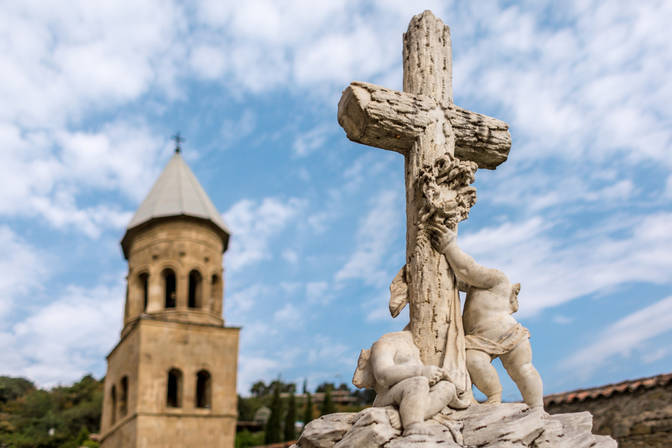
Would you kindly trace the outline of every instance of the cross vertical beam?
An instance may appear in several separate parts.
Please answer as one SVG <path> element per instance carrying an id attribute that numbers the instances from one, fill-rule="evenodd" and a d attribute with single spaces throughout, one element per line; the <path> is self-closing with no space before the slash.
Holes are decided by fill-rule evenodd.
<path id="1" fill-rule="evenodd" d="M 410 307 L 410 330 L 420 351 L 423 362 L 444 367 L 451 372 L 455 380 L 466 384 L 466 360 L 460 307 L 455 278 L 445 258 L 433 249 L 421 224 L 421 211 L 425 201 L 420 180 L 422 167 L 434 165 L 437 159 L 447 154 L 454 155 L 455 139 L 450 122 L 439 115 L 413 143 L 405 157 L 405 181 L 406 187 L 407 223 L 406 279 L 408 286 L 408 299 Z M 433 98 L 440 106 L 452 105 L 452 71 L 450 30 L 428 10 L 412 19 L 403 38 L 404 92 Z"/>

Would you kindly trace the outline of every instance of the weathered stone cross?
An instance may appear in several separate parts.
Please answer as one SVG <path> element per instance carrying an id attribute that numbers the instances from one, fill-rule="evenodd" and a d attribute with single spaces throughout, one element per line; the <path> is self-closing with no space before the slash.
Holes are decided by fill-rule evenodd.
<path id="1" fill-rule="evenodd" d="M 452 227 L 466 217 L 475 200 L 475 189 L 470 187 L 476 167 L 493 169 L 506 160 L 511 142 L 507 124 L 499 120 L 465 110 L 453 104 L 450 30 L 428 10 L 412 19 L 404 36 L 403 57 L 403 93 L 366 83 L 354 82 L 344 91 L 338 107 L 338 120 L 351 141 L 401 153 L 405 156 L 405 168 L 407 219 L 407 249 L 405 270 L 400 271 L 410 306 L 410 327 L 424 363 L 443 366 L 453 373 L 457 381 L 466 380 L 464 341 L 459 300 L 455 278 L 445 259 L 430 246 L 424 226 L 428 219 L 442 219 Z"/>

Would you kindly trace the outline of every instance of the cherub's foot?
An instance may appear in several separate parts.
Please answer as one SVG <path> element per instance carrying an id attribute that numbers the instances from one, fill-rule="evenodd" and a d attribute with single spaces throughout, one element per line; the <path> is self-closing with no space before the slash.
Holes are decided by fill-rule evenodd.
<path id="1" fill-rule="evenodd" d="M 501 404 L 502 400 L 502 396 L 501 392 L 499 393 L 494 394 L 490 396 L 489 396 L 485 403 L 486 404 Z"/>
<path id="2" fill-rule="evenodd" d="M 424 422 L 417 423 L 411 424 L 406 427 L 403 432 L 403 436 L 418 435 L 431 435 L 433 434 L 431 430 Z"/>
<path id="3" fill-rule="evenodd" d="M 459 410 L 466 409 L 470 406 L 471 402 L 471 401 L 468 396 L 461 399 L 457 396 L 456 396 L 449 402 L 448 406 L 451 408 Z"/>
<path id="4" fill-rule="evenodd" d="M 398 410 L 391 406 L 387 406 L 385 409 L 389 421 L 391 426 L 395 429 L 400 430 L 402 429 L 402 426 L 400 416 Z"/>

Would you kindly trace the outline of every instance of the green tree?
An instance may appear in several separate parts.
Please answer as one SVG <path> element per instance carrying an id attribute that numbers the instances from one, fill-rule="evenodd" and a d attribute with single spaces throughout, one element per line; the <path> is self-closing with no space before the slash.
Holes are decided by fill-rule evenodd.
<path id="1" fill-rule="evenodd" d="M 295 440 L 296 436 L 295 426 L 296 420 L 296 403 L 295 396 L 293 392 L 291 392 L 288 401 L 288 407 L 287 411 L 285 415 L 284 428 L 284 441 L 291 441 Z"/>
<path id="2" fill-rule="evenodd" d="M 306 398 L 303 418 L 303 422 L 304 428 L 309 422 L 313 420 L 313 408 L 312 397 L 310 393 L 306 389 L 305 394 Z"/>
<path id="3" fill-rule="evenodd" d="M 267 395 L 269 392 L 269 387 L 262 381 L 257 381 L 252 385 L 250 390 L 251 394 L 257 397 L 261 397 Z"/>
<path id="4" fill-rule="evenodd" d="M 31 389 L 23 395 L 0 405 L 0 447 L 25 448 L 64 448 L 84 446 L 97 446 L 94 442 L 88 441 L 88 432 L 98 432 L 102 405 L 102 382 L 88 375 L 72 386 L 57 387 L 49 391 Z"/>
<path id="5" fill-rule="evenodd" d="M 35 389 L 34 384 L 29 380 L 22 378 L 15 378 L 4 376 L 0 376 L 0 404 L 8 402 L 16 399 Z"/>
<path id="6" fill-rule="evenodd" d="M 334 391 L 335 387 L 334 383 L 327 382 L 323 382 L 325 383 L 321 383 L 316 389 L 316 392 L 325 392 L 328 390 Z"/>
<path id="7" fill-rule="evenodd" d="M 325 415 L 330 414 L 336 412 L 336 408 L 331 395 L 331 388 L 327 387 L 324 393 L 324 397 L 321 408 L 321 415 Z"/>
<path id="8" fill-rule="evenodd" d="M 280 442 L 282 437 L 281 430 L 282 404 L 280 396 L 280 387 L 276 384 L 273 390 L 273 396 L 271 404 L 271 414 L 267 422 L 265 432 L 265 443 L 268 444 Z"/>

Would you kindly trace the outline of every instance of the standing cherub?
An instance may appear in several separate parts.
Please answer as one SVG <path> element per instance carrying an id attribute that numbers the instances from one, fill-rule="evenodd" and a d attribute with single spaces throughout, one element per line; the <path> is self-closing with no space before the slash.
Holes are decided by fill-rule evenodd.
<path id="1" fill-rule="evenodd" d="M 465 334 L 466 358 L 468 372 L 474 385 L 487 396 L 487 403 L 501 403 L 502 388 L 498 375 L 491 363 L 494 358 L 499 357 L 504 367 L 519 389 L 526 404 L 532 407 L 543 407 L 543 388 L 540 376 L 532 364 L 532 354 L 528 331 L 510 315 L 518 310 L 518 293 L 520 289 L 520 283 L 512 284 L 503 272 L 477 264 L 474 259 L 459 248 L 456 243 L 456 234 L 442 223 L 436 222 L 430 226 L 430 238 L 436 250 L 444 254 L 458 280 L 468 285 L 466 289 L 467 295 L 463 312 L 463 323 Z"/>

